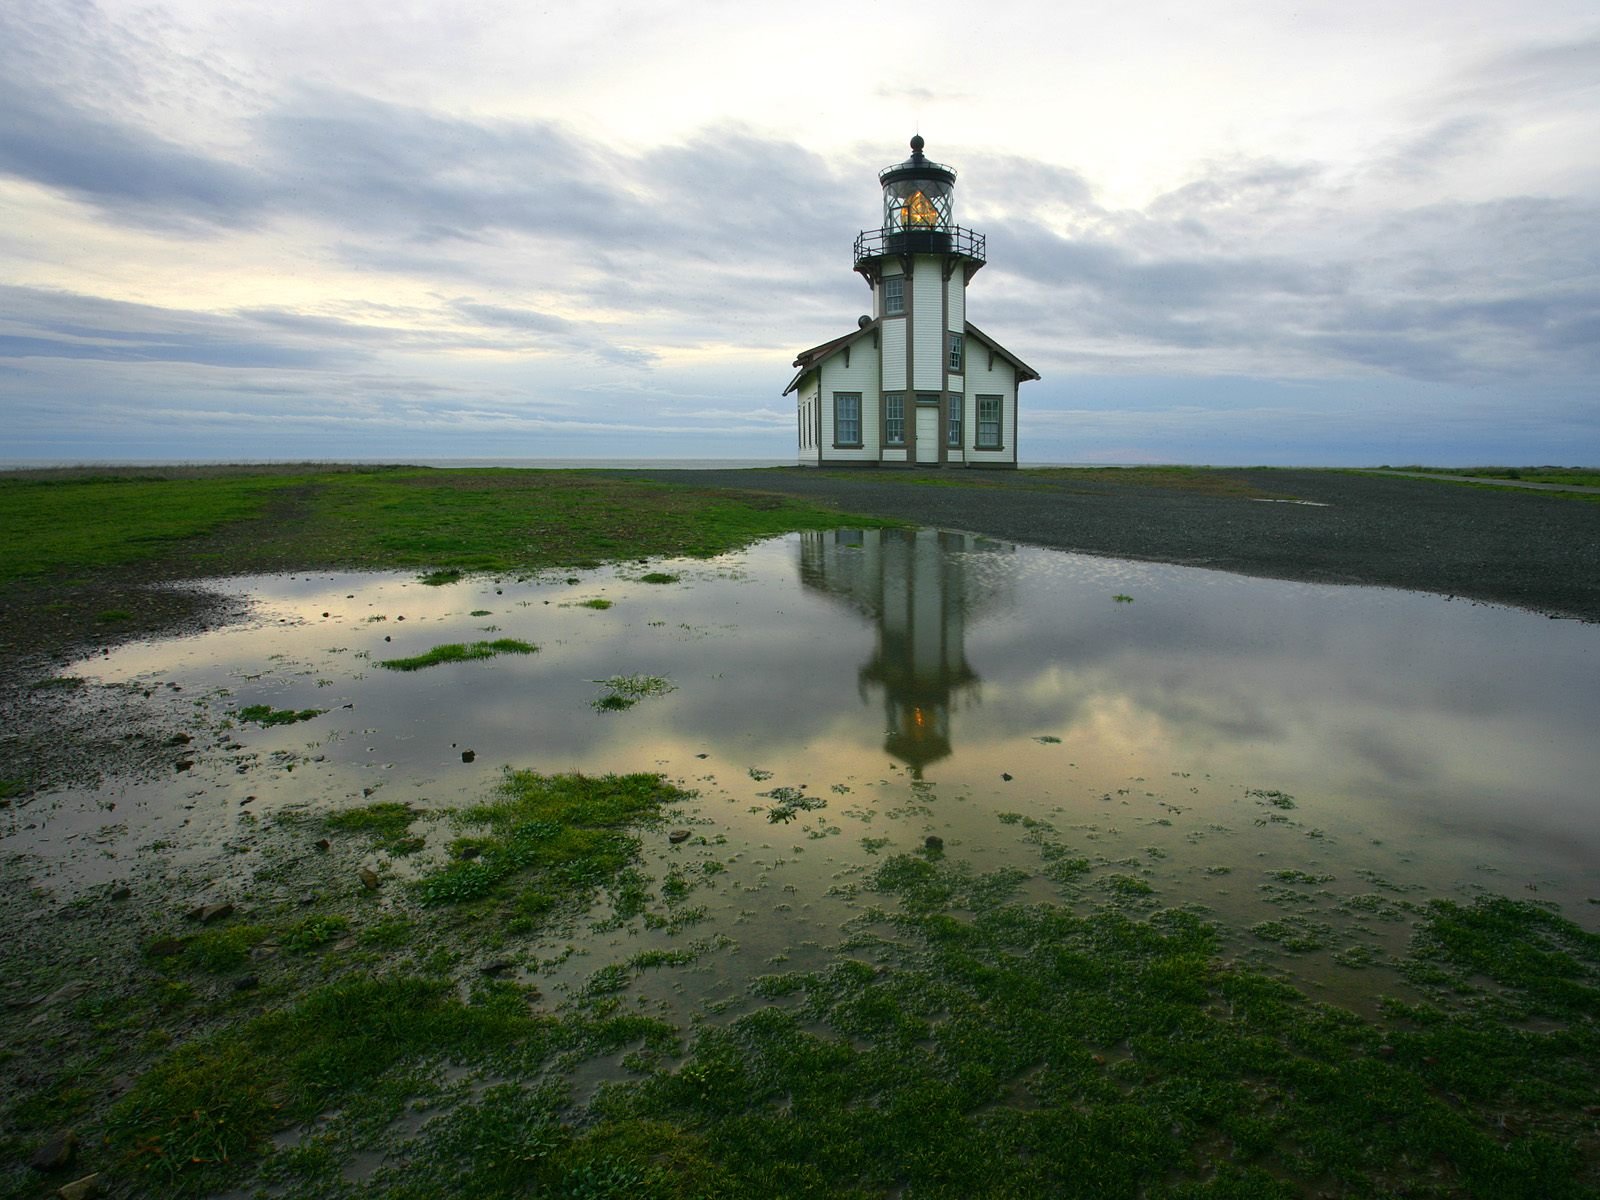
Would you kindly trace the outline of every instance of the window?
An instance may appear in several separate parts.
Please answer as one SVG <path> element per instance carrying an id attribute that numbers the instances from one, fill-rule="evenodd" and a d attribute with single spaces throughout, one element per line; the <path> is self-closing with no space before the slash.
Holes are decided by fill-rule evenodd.
<path id="1" fill-rule="evenodd" d="M 835 447 L 858 447 L 862 445 L 861 406 L 861 392 L 834 392 L 835 443 Z"/>
<path id="2" fill-rule="evenodd" d="M 1001 429 L 1002 396 L 997 395 L 980 395 L 976 397 L 977 409 L 976 447 L 980 449 L 1000 449 L 1002 444 Z"/>
<path id="3" fill-rule="evenodd" d="M 883 315 L 903 315 L 905 311 L 905 295 L 904 288 L 905 280 L 904 275 L 888 276 L 883 279 Z"/>
<path id="4" fill-rule="evenodd" d="M 962 425 L 964 400 L 962 396 L 952 394 L 949 399 L 947 433 L 947 447 L 958 450 L 962 444 Z"/>
<path id="5" fill-rule="evenodd" d="M 963 334 L 951 332 L 948 336 L 949 340 L 949 371 L 958 372 L 962 371 L 963 355 Z"/>
<path id="6" fill-rule="evenodd" d="M 884 429 L 885 443 L 889 445 L 905 445 L 905 417 L 904 413 L 905 399 L 903 392 L 886 392 L 884 396 L 885 428 Z"/>

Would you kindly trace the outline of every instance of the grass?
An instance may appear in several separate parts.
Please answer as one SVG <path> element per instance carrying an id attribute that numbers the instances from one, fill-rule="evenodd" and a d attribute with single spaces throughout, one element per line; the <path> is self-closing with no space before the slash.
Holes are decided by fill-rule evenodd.
<path id="1" fill-rule="evenodd" d="M 235 715 L 241 720 L 258 724 L 264 727 L 287 725 L 311 720 L 327 711 L 323 709 L 285 710 L 275 710 L 269 705 L 260 704 L 241 707 Z"/>
<path id="2" fill-rule="evenodd" d="M 1509 467 L 1476 467 L 1446 468 L 1409 465 L 1396 468 L 1385 468 L 1425 474 L 1447 474 L 1514 481 L 1558 484 L 1570 486 L 1600 487 L 1600 471 L 1593 468 L 1549 466 Z"/>
<path id="3" fill-rule="evenodd" d="M 425 906 L 457 904 L 489 898 L 517 899 L 542 911 L 560 904 L 568 906 L 611 883 L 635 856 L 638 847 L 627 827 L 656 818 L 662 805 L 684 798 L 684 794 L 655 775 L 548 776 L 528 771 L 507 772 L 494 801 L 461 811 L 457 823 L 476 832 L 457 842 L 457 849 L 476 852 L 428 873 L 415 885 L 415 896 Z"/>
<path id="4" fill-rule="evenodd" d="M 497 639 L 493 641 L 480 641 L 468 644 L 452 643 L 438 645 L 419 655 L 379 661 L 378 665 L 390 670 L 411 672 L 442 664 L 485 659 L 504 654 L 531 654 L 537 652 L 538 647 L 516 639 Z"/>
<path id="5" fill-rule="evenodd" d="M 656 928 L 633 830 L 684 795 L 654 775 L 592 777 L 509 772 L 486 802 L 455 814 L 463 859 L 436 867 L 388 902 L 194 931 L 146 1001 L 100 1001 L 91 1012 L 113 1038 L 228 1002 L 202 996 L 249 961 L 252 951 L 274 943 L 273 969 L 299 971 L 300 989 L 252 992 L 208 1031 L 161 1048 L 124 1097 L 97 1111 L 90 1091 L 59 1085 L 12 1109 L 9 1120 L 47 1131 L 71 1113 L 90 1161 L 114 1195 L 190 1197 L 230 1191 L 426 1200 L 444 1194 L 702 1198 L 1115 1196 L 1284 1198 L 1304 1195 L 1565 1198 L 1591 1196 L 1600 1182 L 1600 1144 L 1591 1115 L 1600 1069 L 1600 938 L 1540 904 L 1494 897 L 1420 905 L 1406 971 L 1423 997 L 1360 1018 L 1231 960 L 1229 932 L 1195 912 L 1163 908 L 1144 879 L 1107 874 L 1101 903 L 1075 885 L 1050 902 L 1020 867 L 978 872 L 950 854 L 883 857 L 862 885 L 866 907 L 815 969 L 755 977 L 736 1012 L 675 1027 L 638 1011 L 654 971 L 697 970 L 710 945 L 642 944 L 581 970 L 559 1008 L 512 978 L 462 982 L 452 950 L 495 945 L 528 914 L 576 913 L 606 890 L 633 938 Z M 398 837 L 417 813 L 384 801 L 321 816 L 315 827 L 355 836 Z M 657 885 L 670 908 L 700 884 L 675 865 Z M 570 1073 L 609 1080 L 598 1088 L 569 1089 Z M 1282 882 L 1320 883 L 1323 877 L 1282 869 Z M 37 1179 L 22 1172 L 15 1195 L 37 1194 Z"/>
<path id="6" fill-rule="evenodd" d="M 894 523 L 843 517 L 835 511 L 767 494 L 613 479 L 587 472 L 476 469 L 443 471 L 420 468 L 308 469 L 261 473 L 239 468 L 173 469 L 0 475 L 0 583 L 51 578 L 64 581 L 97 570 L 154 562 L 170 577 L 318 567 L 423 569 L 426 582 L 447 583 L 468 572 L 527 571 L 625 558 L 713 555 L 764 537 L 795 530 Z"/>

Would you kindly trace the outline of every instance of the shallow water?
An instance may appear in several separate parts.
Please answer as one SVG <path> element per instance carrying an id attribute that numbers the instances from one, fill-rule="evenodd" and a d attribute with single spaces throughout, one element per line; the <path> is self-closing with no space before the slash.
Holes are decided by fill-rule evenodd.
<path id="1" fill-rule="evenodd" d="M 1424 595 L 1267 581 L 1189 568 L 1084 557 L 937 531 L 845 531 L 787 536 L 713 561 L 660 562 L 561 576 L 423 585 L 413 577 L 350 574 L 239 579 L 216 585 L 251 597 L 259 619 L 202 635 L 128 646 L 73 668 L 195 738 L 175 750 L 172 776 L 56 795 L 4 815 L 0 851 L 60 892 L 117 877 L 142 855 L 164 853 L 178 867 L 223 857 L 246 871 L 262 817 L 392 799 L 438 809 L 484 799 L 505 765 L 548 772 L 658 771 L 700 793 L 674 820 L 697 835 L 680 847 L 647 838 L 647 870 L 685 869 L 707 919 L 677 931 L 605 930 L 545 972 L 548 988 L 575 989 L 594 968 L 651 947 L 727 938 L 652 989 L 667 1011 L 739 996 L 751 973 L 812 964 L 871 903 L 856 887 L 882 857 L 942 837 L 947 854 L 980 868 L 1041 866 L 1041 844 L 1088 860 L 1066 894 L 1142 907 L 1199 904 L 1236 930 L 1229 952 L 1267 963 L 1283 954 L 1272 934 L 1244 932 L 1274 920 L 1316 935 L 1292 969 L 1334 998 L 1357 1003 L 1377 985 L 1361 967 L 1403 947 L 1408 903 L 1486 890 L 1550 901 L 1591 927 L 1600 890 L 1600 812 L 1592 715 L 1600 708 L 1600 628 Z M 377 664 L 446 642 L 523 638 L 540 652 L 398 673 Z M 674 688 L 623 711 L 597 710 L 605 678 L 660 676 Z M 241 706 L 327 710 L 309 721 L 270 729 L 230 720 Z M 677 583 L 644 583 L 649 570 L 678 573 Z"/>

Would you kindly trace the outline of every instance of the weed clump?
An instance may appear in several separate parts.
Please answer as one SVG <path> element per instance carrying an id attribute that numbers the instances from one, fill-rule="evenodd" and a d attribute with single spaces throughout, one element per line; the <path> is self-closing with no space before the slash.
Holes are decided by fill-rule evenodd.
<path id="1" fill-rule="evenodd" d="M 311 720 L 325 713 L 326 709 L 276 710 L 266 703 L 241 707 L 236 714 L 239 720 L 255 723 L 265 727 L 282 726 Z"/>
<path id="2" fill-rule="evenodd" d="M 395 671 L 416 671 L 440 664 L 485 659 L 504 654 L 531 654 L 539 651 L 537 646 L 515 639 L 498 639 L 493 641 L 480 641 L 468 644 L 458 643 L 441 644 L 419 655 L 380 661 L 379 666 Z"/>
<path id="3" fill-rule="evenodd" d="M 649 675 L 619 675 L 600 680 L 593 681 L 606 687 L 607 691 L 590 704 L 597 711 L 622 711 L 632 707 L 642 699 L 664 695 L 676 690 L 676 686 L 664 677 Z"/>

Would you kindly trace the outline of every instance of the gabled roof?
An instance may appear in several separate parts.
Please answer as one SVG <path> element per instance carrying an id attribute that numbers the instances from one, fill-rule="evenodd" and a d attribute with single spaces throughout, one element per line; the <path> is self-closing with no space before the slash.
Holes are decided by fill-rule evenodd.
<path id="1" fill-rule="evenodd" d="M 1041 375 L 1008 351 L 992 338 L 969 322 L 964 322 L 967 336 L 975 338 L 1008 362 L 1018 371 L 1018 383 L 1028 380 L 1039 380 Z"/>
<path id="2" fill-rule="evenodd" d="M 867 334 L 878 330 L 882 322 L 880 317 L 862 325 L 852 332 L 801 352 L 791 364 L 799 370 L 781 394 L 786 396 L 795 390 L 805 375 L 834 354 L 846 348 Z M 1039 373 L 1007 350 L 991 337 L 968 321 L 963 325 L 967 334 L 1010 363 L 1018 372 L 1018 382 L 1041 379 Z"/>
<path id="3" fill-rule="evenodd" d="M 881 323 L 881 319 L 874 319 L 845 335 L 801 352 L 791 364 L 800 370 L 781 394 L 786 396 L 796 389 L 800 381 L 810 370 L 835 353 L 849 346 L 870 332 L 876 332 Z"/>

